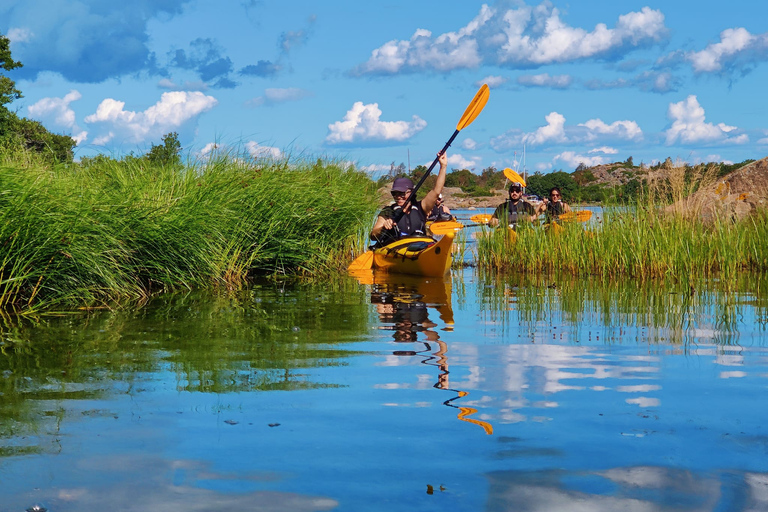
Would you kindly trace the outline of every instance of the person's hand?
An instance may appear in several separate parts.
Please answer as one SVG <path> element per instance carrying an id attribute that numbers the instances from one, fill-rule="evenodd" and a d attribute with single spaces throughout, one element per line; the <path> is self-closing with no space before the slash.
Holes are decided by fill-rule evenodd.
<path id="1" fill-rule="evenodd" d="M 446 152 L 441 152 L 443 153 L 438 153 L 438 157 L 441 167 L 447 167 L 447 156 Z"/>
<path id="2" fill-rule="evenodd" d="M 383 223 L 383 227 L 385 230 L 389 230 L 393 228 L 394 224 L 394 223 L 393 219 L 389 218 L 385 218 Z"/>

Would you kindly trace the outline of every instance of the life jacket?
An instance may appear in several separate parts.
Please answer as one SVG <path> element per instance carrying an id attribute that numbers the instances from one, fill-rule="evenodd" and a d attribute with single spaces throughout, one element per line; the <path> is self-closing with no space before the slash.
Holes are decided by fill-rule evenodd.
<path id="1" fill-rule="evenodd" d="M 448 221 L 454 218 L 449 214 L 444 211 L 443 205 L 435 205 L 426 220 L 433 221 Z"/>
<path id="2" fill-rule="evenodd" d="M 416 234 L 426 234 L 426 216 L 421 206 L 421 201 L 413 203 L 408 213 L 405 213 L 391 230 L 383 230 L 378 238 L 371 235 L 371 239 L 377 242 L 375 246 L 382 246 L 400 238 Z M 395 212 L 399 207 L 395 203 L 383 209 L 378 215 L 385 218 L 394 218 Z"/>
<path id="3" fill-rule="evenodd" d="M 556 221 L 561 214 L 565 213 L 564 207 L 562 202 L 553 202 L 551 201 L 547 203 L 546 210 L 546 221 L 548 222 L 554 220 Z"/>
<path id="4" fill-rule="evenodd" d="M 507 217 L 507 224 L 515 226 L 518 221 L 518 214 L 534 215 L 535 211 L 534 207 L 525 201 L 521 199 L 514 203 L 508 198 L 501 206 L 496 217 L 503 221 L 502 217 L 505 213 Z"/>

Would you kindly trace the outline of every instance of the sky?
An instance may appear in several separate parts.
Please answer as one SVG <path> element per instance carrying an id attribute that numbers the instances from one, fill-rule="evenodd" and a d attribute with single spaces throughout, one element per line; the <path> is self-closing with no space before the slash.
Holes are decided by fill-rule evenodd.
<path id="1" fill-rule="evenodd" d="M 20 115 L 41 121 L 49 130 L 70 135 L 76 140 L 75 159 L 102 153 L 114 156 L 146 152 L 168 132 L 177 132 L 186 156 L 205 159 L 215 149 L 269 158 L 328 159 L 349 163 L 377 175 L 396 165 L 428 165 L 454 132 L 462 113 L 483 83 L 490 87 L 490 99 L 480 116 L 460 133 L 448 152 L 450 169 L 512 168 L 529 172 L 573 171 L 577 166 L 626 161 L 651 164 L 670 158 L 676 162 L 739 162 L 768 154 L 768 102 L 763 91 L 768 80 L 768 3 L 763 0 L 718 2 L 708 0 L 642 1 L 530 1 L 385 0 L 381 2 L 286 0 L 3 0 L 0 4 L 0 33 L 10 38 L 12 57 L 25 66 L 7 73 L 25 96 L 9 105 Z"/>

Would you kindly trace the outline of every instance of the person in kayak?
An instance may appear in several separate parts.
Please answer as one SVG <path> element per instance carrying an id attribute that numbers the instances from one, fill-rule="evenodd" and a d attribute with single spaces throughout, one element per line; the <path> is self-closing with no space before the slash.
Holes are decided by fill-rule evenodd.
<path id="1" fill-rule="evenodd" d="M 553 187 L 549 192 L 549 199 L 545 198 L 539 208 L 541 213 L 545 213 L 546 217 L 545 222 L 550 223 L 554 221 L 557 222 L 560 215 L 571 211 L 570 205 L 562 201 L 562 194 L 559 188 Z"/>
<path id="2" fill-rule="evenodd" d="M 495 227 L 499 225 L 515 227 L 522 221 L 532 222 L 537 219 L 539 213 L 535 207 L 530 203 L 522 198 L 522 185 L 516 182 L 511 184 L 508 191 L 509 195 L 509 199 L 497 207 L 492 216 L 489 222 L 490 226 Z"/>
<path id="3" fill-rule="evenodd" d="M 426 233 L 427 212 L 431 212 L 435 205 L 444 185 L 447 167 L 447 156 L 444 151 L 438 158 L 440 169 L 434 187 L 422 200 L 418 201 L 415 197 L 406 203 L 414 188 L 414 184 L 409 178 L 401 177 L 394 180 L 391 192 L 394 202 L 379 213 L 370 235 L 370 239 L 379 247 L 387 244 L 402 237 L 407 236 Z M 397 210 L 403 210 L 403 215 L 396 224 L 394 218 Z"/>
<path id="4" fill-rule="evenodd" d="M 440 193 L 436 201 L 435 205 L 430 213 L 427 218 L 428 221 L 446 221 L 453 220 L 453 216 L 451 215 L 450 210 L 444 203 L 443 193 Z"/>

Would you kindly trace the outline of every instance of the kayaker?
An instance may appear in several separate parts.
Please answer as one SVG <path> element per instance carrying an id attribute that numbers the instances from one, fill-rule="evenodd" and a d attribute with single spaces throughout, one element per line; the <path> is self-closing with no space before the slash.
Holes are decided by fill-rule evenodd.
<path id="1" fill-rule="evenodd" d="M 570 206 L 566 203 L 562 201 L 562 194 L 559 188 L 553 187 L 549 192 L 549 199 L 545 198 L 539 208 L 541 213 L 545 213 L 546 217 L 545 222 L 549 223 L 557 220 L 561 214 L 572 211 L 571 210 Z"/>
<path id="2" fill-rule="evenodd" d="M 497 207 L 492 216 L 489 222 L 490 226 L 495 227 L 499 225 L 516 227 L 519 222 L 523 221 L 532 222 L 536 220 L 538 216 L 537 209 L 530 203 L 522 198 L 522 185 L 516 182 L 511 184 L 508 190 L 509 196 L 508 200 Z"/>
<path id="3" fill-rule="evenodd" d="M 432 210 L 430 214 L 428 215 L 427 220 L 432 221 L 448 221 L 454 219 L 450 212 L 450 209 L 444 204 L 443 195 L 444 194 L 440 193 Z"/>
<path id="4" fill-rule="evenodd" d="M 440 169 L 434 187 L 420 202 L 414 198 L 406 204 L 406 199 L 408 199 L 414 188 L 414 184 L 409 178 L 403 177 L 394 180 L 391 192 L 394 202 L 379 213 L 369 238 L 376 242 L 376 246 L 382 246 L 402 237 L 407 236 L 426 233 L 427 212 L 431 212 L 435 205 L 444 185 L 447 167 L 447 156 L 444 151 L 438 158 Z M 404 213 L 396 225 L 394 218 L 396 210 L 404 208 Z"/>

